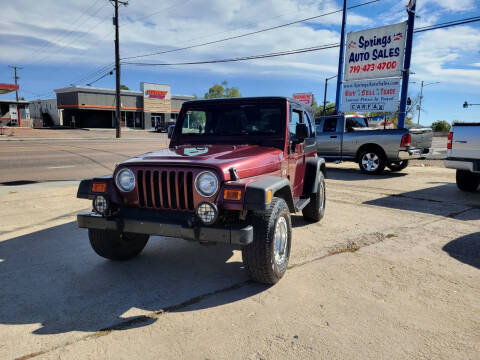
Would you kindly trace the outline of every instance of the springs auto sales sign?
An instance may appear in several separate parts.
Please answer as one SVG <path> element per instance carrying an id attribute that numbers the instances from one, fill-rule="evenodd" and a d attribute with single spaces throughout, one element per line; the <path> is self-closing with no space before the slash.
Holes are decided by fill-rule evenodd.
<path id="1" fill-rule="evenodd" d="M 344 81 L 393 77 L 398 77 L 402 75 L 403 62 L 404 58 L 406 34 L 407 22 L 404 22 L 396 24 L 372 29 L 349 33 L 347 33 Z"/>

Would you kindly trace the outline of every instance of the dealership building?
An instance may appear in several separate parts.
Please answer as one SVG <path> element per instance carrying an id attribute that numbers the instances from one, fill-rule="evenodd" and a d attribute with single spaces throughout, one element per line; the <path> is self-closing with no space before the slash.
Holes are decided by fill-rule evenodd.
<path id="1" fill-rule="evenodd" d="M 171 120 L 175 121 L 183 103 L 193 99 L 193 96 L 171 94 L 171 89 L 169 85 L 147 83 L 141 82 L 140 87 L 141 91 L 121 90 L 121 126 L 149 130 L 159 124 L 164 124 Z M 58 110 L 61 111 L 62 126 L 89 128 L 115 128 L 115 118 L 116 98 L 114 89 L 107 89 L 75 86 L 55 90 Z"/>

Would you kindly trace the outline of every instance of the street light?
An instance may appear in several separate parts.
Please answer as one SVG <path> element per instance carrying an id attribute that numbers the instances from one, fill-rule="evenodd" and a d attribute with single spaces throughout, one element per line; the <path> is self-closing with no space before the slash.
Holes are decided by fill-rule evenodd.
<path id="1" fill-rule="evenodd" d="M 421 84 L 421 90 L 420 97 L 419 101 L 420 101 L 419 105 L 418 114 L 417 124 L 419 124 L 420 120 L 420 118 L 422 107 L 423 92 L 423 88 L 427 86 L 437 84 L 441 82 L 433 82 L 425 84 L 424 85 L 424 81 L 422 81 Z"/>
<path id="2" fill-rule="evenodd" d="M 331 77 L 325 79 L 324 97 L 323 108 L 323 116 L 325 116 L 326 110 L 326 103 L 327 91 L 328 81 L 332 79 L 337 77 L 337 75 L 335 75 Z"/>
<path id="3" fill-rule="evenodd" d="M 463 105 L 463 108 L 468 108 L 470 106 L 480 106 L 480 104 L 476 104 L 468 103 L 466 100 Z"/>

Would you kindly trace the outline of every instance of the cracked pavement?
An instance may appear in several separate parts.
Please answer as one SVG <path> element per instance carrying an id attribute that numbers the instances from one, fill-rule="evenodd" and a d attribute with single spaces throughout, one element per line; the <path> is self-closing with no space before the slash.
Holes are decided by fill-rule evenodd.
<path id="1" fill-rule="evenodd" d="M 0 187 L 0 358 L 77 359 L 159 359 L 311 359 L 376 358 L 417 359 L 475 359 L 480 351 L 480 193 L 466 194 L 456 190 L 454 171 L 436 166 L 411 166 L 401 173 L 370 177 L 360 173 L 354 164 L 328 164 L 327 211 L 324 219 L 318 224 L 306 224 L 299 214 L 293 215 L 293 242 L 289 270 L 277 285 L 269 287 L 250 282 L 243 271 L 240 252 L 221 245 L 208 247 L 176 239 L 152 238 L 143 253 L 136 259 L 123 263 L 110 262 L 95 255 L 88 242 L 86 231 L 76 228 L 74 212 L 90 207 L 88 201 L 75 199 L 76 182 L 56 182 Z"/>

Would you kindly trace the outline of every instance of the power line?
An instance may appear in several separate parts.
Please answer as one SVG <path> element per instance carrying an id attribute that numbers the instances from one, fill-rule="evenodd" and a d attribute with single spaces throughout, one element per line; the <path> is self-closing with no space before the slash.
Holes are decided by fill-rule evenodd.
<path id="1" fill-rule="evenodd" d="M 334 44 L 326 44 L 313 47 L 298 49 L 287 50 L 282 52 L 262 54 L 232 58 L 189 62 L 165 63 L 152 63 L 130 62 L 122 62 L 122 64 L 140 66 L 175 66 L 194 65 L 209 64 L 233 62 L 250 60 L 267 58 L 311 52 L 323 50 L 339 47 L 339 42 Z M 424 27 L 414 30 L 415 33 L 434 30 L 442 28 L 460 25 L 477 21 L 480 21 L 480 16 L 475 17 L 457 20 Z"/>
<path id="2" fill-rule="evenodd" d="M 109 75 L 113 75 L 113 73 L 114 69 L 112 70 L 111 70 L 95 80 L 90 82 L 87 84 L 85 85 L 90 86 L 95 83 L 99 81 Z"/>
<path id="3" fill-rule="evenodd" d="M 343 11 L 343 9 L 339 9 L 334 11 L 298 20 L 284 24 L 262 29 L 255 31 L 225 38 L 217 40 L 175 49 L 152 53 L 126 57 L 122 58 L 122 60 L 134 59 L 175 52 L 181 51 L 204 46 L 214 44 L 231 40 L 245 37 L 277 29 L 287 27 L 296 24 L 305 22 L 338 13 Z M 381 1 L 383 0 L 371 0 L 366 2 L 349 7 L 348 8 L 349 10 Z"/>
<path id="4" fill-rule="evenodd" d="M 476 22 L 480 21 L 480 16 L 476 16 L 476 17 L 467 18 L 438 24 L 429 26 L 425 26 L 414 30 L 415 33 L 423 32 L 433 30 L 449 27 L 454 26 L 470 23 Z"/>
<path id="5" fill-rule="evenodd" d="M 302 53 L 323 50 L 339 47 L 339 43 L 334 43 L 332 44 L 328 44 L 312 47 L 297 49 L 289 50 L 281 52 L 270 53 L 240 57 L 223 59 L 189 62 L 165 63 L 146 63 L 126 62 L 122 62 L 122 64 L 130 65 L 143 66 L 163 66 L 186 65 L 193 65 L 206 64 L 221 63 L 242 61 L 256 59 L 268 58 Z"/>

